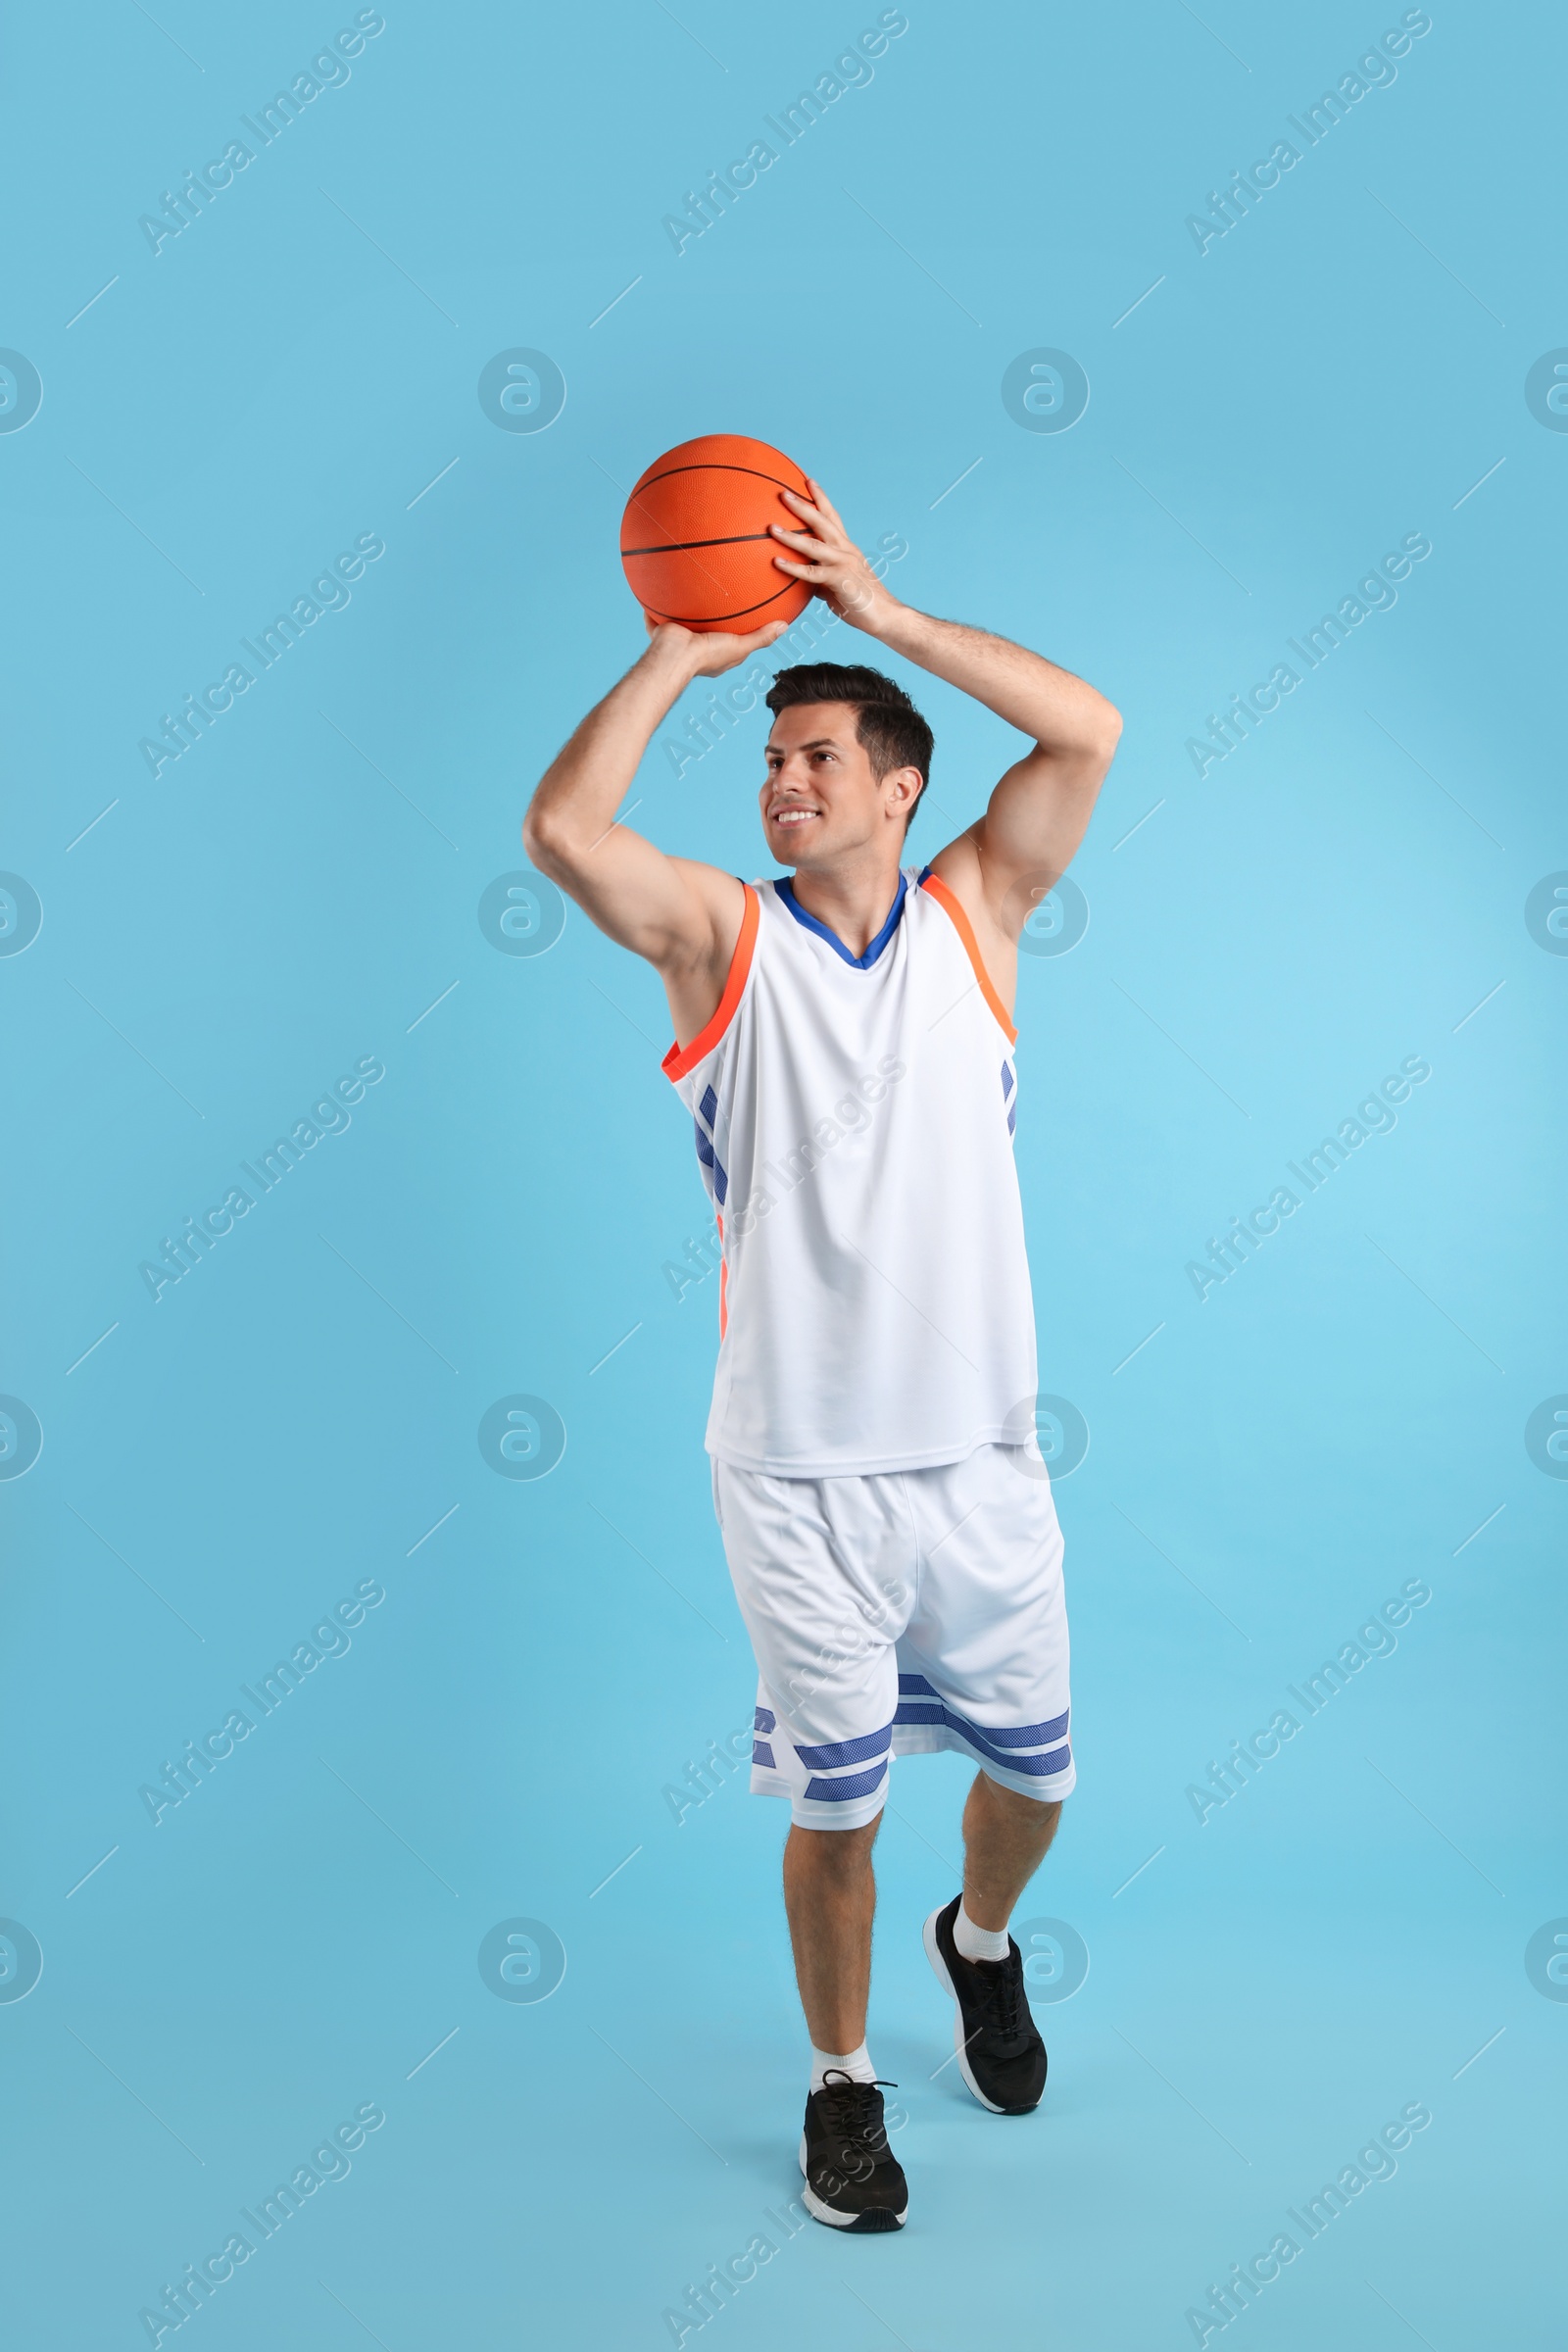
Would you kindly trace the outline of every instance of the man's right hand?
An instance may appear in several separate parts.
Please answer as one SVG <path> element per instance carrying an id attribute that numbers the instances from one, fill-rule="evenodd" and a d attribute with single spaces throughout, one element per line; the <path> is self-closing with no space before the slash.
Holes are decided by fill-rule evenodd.
<path id="1" fill-rule="evenodd" d="M 681 662 L 691 679 L 719 675 L 773 644 L 790 624 L 776 620 L 748 635 L 693 631 L 674 621 L 659 621 L 645 612 L 644 616 L 652 652 Z"/>

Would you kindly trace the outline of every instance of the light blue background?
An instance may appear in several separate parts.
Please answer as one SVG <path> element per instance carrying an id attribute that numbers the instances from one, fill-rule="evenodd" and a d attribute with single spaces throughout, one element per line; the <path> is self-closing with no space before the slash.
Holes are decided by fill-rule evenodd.
<path id="1" fill-rule="evenodd" d="M 1555 11 L 1456 5 L 1241 224 L 1200 256 L 1184 220 L 1400 18 L 1398 8 L 909 9 L 908 31 L 713 227 L 676 258 L 661 219 L 818 75 L 877 10 L 613 3 L 591 14 L 397 5 L 352 69 L 156 258 L 137 223 L 354 14 L 106 4 L 12 26 L 9 283 L 0 332 L 43 376 L 40 413 L 0 444 L 12 580 L 3 864 L 38 892 L 43 929 L 0 969 L 10 1083 L 4 1388 L 41 1420 L 41 1459 L 6 1486 L 7 1913 L 40 1940 L 42 1981 L 1 2014 L 13 2166 L 8 2338 L 41 2352 L 145 2343 L 138 2315 L 364 2102 L 387 2121 L 201 2314 L 207 2348 L 669 2343 L 663 2313 L 792 2195 L 805 2059 L 776 1883 L 785 1815 L 729 1782 L 677 1825 L 662 1789 L 750 1716 L 752 1672 L 711 1516 L 701 1436 L 715 1341 L 714 1280 L 675 1297 L 662 1270 L 705 1221 L 688 1130 L 657 1066 L 668 1030 L 659 984 L 571 913 L 548 955 L 499 955 L 476 920 L 544 762 L 642 642 L 614 551 L 623 489 L 669 443 L 717 428 L 772 439 L 822 478 L 862 543 L 902 533 L 901 597 L 1016 636 L 1094 679 L 1125 712 L 1125 739 L 1075 872 L 1092 919 L 1071 955 L 1022 963 L 1019 1158 L 1035 1272 L 1043 1383 L 1088 1418 L 1089 1457 L 1063 1485 L 1081 1790 L 1022 1915 L 1068 1921 L 1092 1954 L 1083 1988 L 1045 2008 L 1052 2086 L 1036 2118 L 999 2124 L 964 2099 L 917 1927 L 956 1888 L 957 1760 L 900 1765 L 883 1840 L 871 2049 L 903 2100 L 912 2218 L 895 2241 L 799 2233 L 702 2335 L 765 2351 L 1190 2345 L 1188 2311 L 1410 2101 L 1434 2122 L 1235 2326 L 1258 2348 L 1556 2342 L 1550 2238 L 1568 2013 L 1526 1979 L 1525 1942 L 1568 1904 L 1546 1806 L 1559 1802 L 1562 1525 L 1568 1492 L 1525 1453 L 1526 1416 L 1564 1389 L 1558 1049 L 1568 965 L 1527 933 L 1526 894 L 1568 861 L 1560 725 L 1564 437 L 1526 409 L 1526 370 L 1568 338 L 1558 227 L 1564 29 Z M 1184 743 L 1411 531 L 1434 552 L 1246 745 L 1200 780 Z M 1241 1271 L 1200 1302 L 1183 1267 L 1409 1054 L 1432 1078 Z M 363 1055 L 387 1074 L 200 1268 L 153 1301 L 136 1268 Z M 1251 1786 L 1200 1826 L 1184 1791 L 1411 1577 L 1433 1599 Z M 756 873 L 760 714 L 679 780 L 656 748 L 634 820 L 664 846 Z M 137 1791 L 364 1579 L 386 1599 L 193 1796 L 153 1825 Z M 158 781 L 137 745 L 363 533 L 386 555 Z M 945 687 L 914 679 L 939 738 L 922 855 L 976 814 L 1017 739 Z M 548 432 L 498 431 L 475 396 L 485 363 L 518 345 L 550 354 L 569 389 Z M 564 1417 L 565 1457 L 542 1482 L 494 1476 L 475 1440 L 486 1407 L 521 1392 Z M 1073 354 L 1093 390 L 1069 433 L 1020 431 L 999 391 L 1010 361 L 1042 345 Z M 547 2002 L 496 1999 L 476 1967 L 482 1937 L 517 1916 L 548 1923 L 568 1962 Z"/>

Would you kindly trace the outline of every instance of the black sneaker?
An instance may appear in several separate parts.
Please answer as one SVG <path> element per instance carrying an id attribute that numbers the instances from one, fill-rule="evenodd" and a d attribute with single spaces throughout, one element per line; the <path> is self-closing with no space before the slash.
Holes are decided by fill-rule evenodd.
<path id="1" fill-rule="evenodd" d="M 924 1947 L 937 1977 L 956 2004 L 955 2037 L 958 2066 L 973 2096 L 994 2114 L 1024 2114 L 1040 2104 L 1047 2079 L 1047 2053 L 1027 2003 L 1019 1946 L 1009 1936 L 1007 1959 L 998 1962 L 970 1962 L 957 1951 L 953 1932 L 961 1897 L 956 1897 L 929 1917 L 923 1931 Z"/>
<path id="2" fill-rule="evenodd" d="M 903 2228 L 907 2208 L 906 2179 L 889 2147 L 884 2123 L 881 2090 L 876 2083 L 858 2083 L 841 2069 L 829 2069 L 822 2087 L 808 2096 L 799 2162 L 805 2179 L 804 2201 L 812 2217 L 833 2229 L 863 2233 Z"/>

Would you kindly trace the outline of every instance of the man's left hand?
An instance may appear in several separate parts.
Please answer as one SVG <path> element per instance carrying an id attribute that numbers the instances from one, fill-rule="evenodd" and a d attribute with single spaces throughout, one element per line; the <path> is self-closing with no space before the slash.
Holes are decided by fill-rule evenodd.
<path id="1" fill-rule="evenodd" d="M 852 542 L 840 517 L 816 481 L 808 476 L 811 495 L 808 500 L 785 489 L 781 495 L 804 526 L 796 531 L 778 523 L 770 526 L 771 533 L 792 555 L 775 555 L 777 568 L 807 583 L 838 616 L 875 638 L 881 636 L 901 606 L 876 577 L 863 555 Z"/>

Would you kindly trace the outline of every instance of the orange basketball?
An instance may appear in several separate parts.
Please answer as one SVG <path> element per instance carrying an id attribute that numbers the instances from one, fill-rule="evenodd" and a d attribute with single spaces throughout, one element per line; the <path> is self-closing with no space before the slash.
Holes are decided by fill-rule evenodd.
<path id="1" fill-rule="evenodd" d="M 740 435 L 710 434 L 680 444 L 656 461 L 642 475 L 628 499 L 621 525 L 620 550 L 624 571 L 637 600 L 654 620 L 674 620 L 694 631 L 750 633 L 771 621 L 794 619 L 810 600 L 809 586 L 775 568 L 772 558 L 789 552 L 767 534 L 770 522 L 800 527 L 779 494 L 783 487 L 808 497 L 808 483 L 799 466 L 771 446 Z"/>

